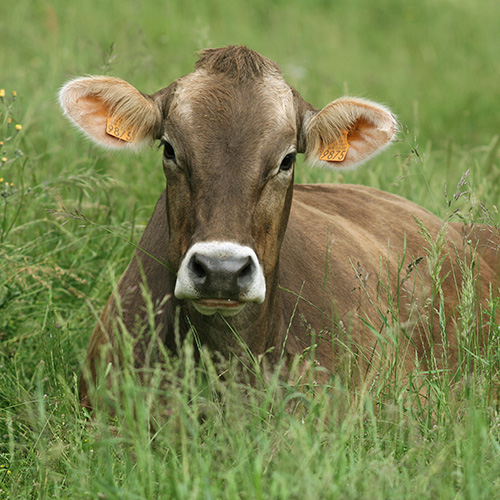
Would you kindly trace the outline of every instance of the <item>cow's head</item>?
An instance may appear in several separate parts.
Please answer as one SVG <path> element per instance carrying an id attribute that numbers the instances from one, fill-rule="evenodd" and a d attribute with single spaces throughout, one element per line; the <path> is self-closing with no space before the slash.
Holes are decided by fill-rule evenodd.
<path id="1" fill-rule="evenodd" d="M 390 111 L 378 104 L 356 98 L 340 98 L 318 111 L 285 82 L 277 65 L 256 53 L 243 47 L 203 50 L 194 72 L 152 95 L 143 94 L 123 80 L 107 77 L 80 78 L 66 84 L 60 92 L 60 102 L 67 116 L 95 141 L 110 148 L 134 148 L 158 140 L 163 146 L 163 166 L 167 181 L 167 213 L 170 233 L 167 258 L 177 272 L 175 297 L 189 301 L 203 316 L 219 312 L 226 316 L 238 314 L 247 303 L 264 303 L 275 281 L 279 253 L 291 206 L 295 158 L 298 153 L 304 153 L 311 163 L 329 167 L 350 168 L 369 158 L 390 142 L 395 132 L 395 120 Z"/>

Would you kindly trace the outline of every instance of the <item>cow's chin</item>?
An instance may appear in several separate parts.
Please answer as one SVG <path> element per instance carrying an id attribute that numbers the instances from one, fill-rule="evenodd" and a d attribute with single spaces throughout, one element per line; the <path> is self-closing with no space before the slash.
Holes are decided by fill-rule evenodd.
<path id="1" fill-rule="evenodd" d="M 192 304 L 199 313 L 206 316 L 210 316 L 218 313 L 223 316 L 227 317 L 234 316 L 241 312 L 246 305 L 246 302 L 242 302 L 228 299 L 198 299 L 192 301 Z"/>

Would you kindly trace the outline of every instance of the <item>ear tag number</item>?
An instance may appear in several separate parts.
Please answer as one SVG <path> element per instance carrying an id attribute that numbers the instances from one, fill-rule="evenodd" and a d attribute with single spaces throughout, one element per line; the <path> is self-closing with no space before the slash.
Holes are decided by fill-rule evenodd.
<path id="1" fill-rule="evenodd" d="M 320 160 L 331 162 L 341 162 L 345 159 L 350 146 L 347 140 L 348 132 L 347 130 L 344 130 L 341 136 L 332 143 L 327 146 L 323 151 L 320 157 Z"/>
<path id="2" fill-rule="evenodd" d="M 133 141 L 133 134 L 131 128 L 125 129 L 121 127 L 121 119 L 114 119 L 114 120 L 110 117 L 108 117 L 106 127 L 106 133 L 111 136 L 115 137 L 121 140 L 129 143 Z"/>

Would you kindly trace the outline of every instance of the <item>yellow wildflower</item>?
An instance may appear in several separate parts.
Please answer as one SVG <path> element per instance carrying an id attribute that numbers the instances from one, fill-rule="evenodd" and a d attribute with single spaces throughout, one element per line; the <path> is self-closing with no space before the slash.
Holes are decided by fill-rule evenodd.
<path id="1" fill-rule="evenodd" d="M 15 97 L 17 96 L 17 93 L 14 89 L 12 92 L 12 96 Z"/>
<path id="2" fill-rule="evenodd" d="M 1 159 L 3 163 L 7 162 L 7 157 L 2 157 L 2 159 Z"/>
<path id="3" fill-rule="evenodd" d="M 4 181 L 4 178 L 0 178 L 0 183 Z"/>
<path id="4" fill-rule="evenodd" d="M 17 131 L 20 131 L 22 129 L 22 125 L 20 124 L 16 124 L 16 125 L 15 127 Z"/>
<path id="5" fill-rule="evenodd" d="M 5 95 L 5 89 L 1 88 L 3 89 L 0 89 L 0 97 L 4 97 Z"/>
<path id="6" fill-rule="evenodd" d="M 12 118 L 8 118 L 8 120 L 7 120 L 9 124 L 12 122 Z"/>

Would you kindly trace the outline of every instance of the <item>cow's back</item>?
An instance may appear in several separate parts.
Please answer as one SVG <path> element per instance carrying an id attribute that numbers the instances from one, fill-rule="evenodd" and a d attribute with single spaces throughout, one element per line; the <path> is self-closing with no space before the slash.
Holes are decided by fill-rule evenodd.
<path id="1" fill-rule="evenodd" d="M 349 185 L 297 185 L 288 226 L 281 254 L 281 282 L 285 318 L 290 318 L 290 352 L 310 346 L 312 338 L 318 347 L 317 359 L 329 371 L 338 371 L 337 364 L 344 354 L 357 356 L 361 370 L 374 365 L 374 351 L 398 351 L 399 362 L 405 370 L 411 369 L 416 359 L 427 367 L 431 359 L 441 365 L 453 366 L 457 357 L 454 327 L 458 319 L 456 310 L 462 278 L 457 259 L 464 259 L 472 247 L 467 245 L 464 254 L 464 237 L 459 224 L 445 225 L 442 220 L 410 201 L 369 187 Z M 446 231 L 446 241 L 442 254 L 441 285 L 431 278 L 432 265 L 428 256 L 432 253 L 432 243 L 425 240 L 418 219 L 435 242 L 440 231 Z M 481 259 L 474 268 L 482 274 L 478 293 L 487 299 L 489 282 L 495 282 L 495 274 L 487 262 Z M 496 252 L 490 247 L 487 251 L 490 265 L 497 262 Z M 444 302 L 444 316 L 435 313 L 440 308 L 440 288 Z M 444 317 L 447 323 L 446 340 L 440 326 Z"/>

